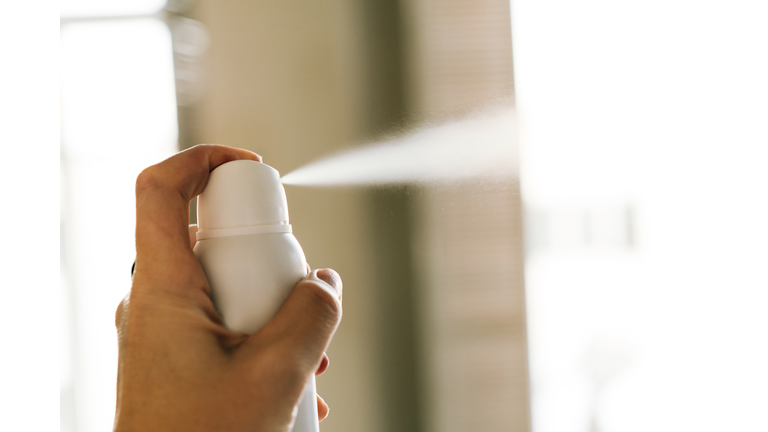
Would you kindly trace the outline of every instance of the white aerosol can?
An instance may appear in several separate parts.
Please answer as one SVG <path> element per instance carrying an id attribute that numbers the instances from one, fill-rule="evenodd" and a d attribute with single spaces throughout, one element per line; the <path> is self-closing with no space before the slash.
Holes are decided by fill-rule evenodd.
<path id="1" fill-rule="evenodd" d="M 304 254 L 289 225 L 287 202 L 278 171 L 260 162 L 240 160 L 223 164 L 212 171 L 205 189 L 198 199 L 197 210 L 198 226 L 197 243 L 194 249 L 211 286 L 213 302 L 229 329 L 250 334 L 258 330 L 273 317 L 296 285 L 308 273 Z M 315 382 L 313 376 L 307 384 L 300 399 L 293 432 L 319 432 Z"/>

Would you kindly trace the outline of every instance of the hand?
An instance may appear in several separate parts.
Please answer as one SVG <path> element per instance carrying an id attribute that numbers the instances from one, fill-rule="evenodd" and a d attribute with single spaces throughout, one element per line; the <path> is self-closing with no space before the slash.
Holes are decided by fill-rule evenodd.
<path id="1" fill-rule="evenodd" d="M 341 319 L 341 279 L 332 269 L 316 270 L 300 281 L 272 321 L 251 336 L 226 329 L 211 300 L 209 284 L 191 248 L 194 244 L 188 225 L 190 200 L 202 192 L 212 169 L 228 161 L 243 159 L 261 161 L 260 156 L 244 150 L 211 145 L 193 147 L 145 170 L 138 177 L 136 187 L 137 213 L 136 239 L 137 257 L 131 292 L 119 305 L 116 313 L 119 353 L 115 431 L 286 431 L 293 420 L 294 409 L 310 375 L 323 373 L 329 364 L 324 353 Z M 327 415 L 328 406 L 318 396 L 318 411 L 321 419 Z"/>

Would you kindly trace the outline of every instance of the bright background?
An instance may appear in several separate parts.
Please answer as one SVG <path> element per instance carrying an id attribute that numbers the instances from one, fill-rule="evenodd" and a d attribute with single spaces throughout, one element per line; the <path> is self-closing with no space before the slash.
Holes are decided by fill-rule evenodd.
<path id="1" fill-rule="evenodd" d="M 114 418 L 117 350 L 114 327 L 114 315 L 117 305 L 130 289 L 130 268 L 135 256 L 133 229 L 135 224 L 134 183 L 139 171 L 177 152 L 178 129 L 171 36 L 167 24 L 154 15 L 165 5 L 161 2 L 73 2 L 62 3 L 61 62 L 61 315 L 62 358 L 61 369 L 61 431 L 86 431 L 109 430 Z"/>
<path id="2" fill-rule="evenodd" d="M 587 2 L 513 0 L 512 20 L 517 104 L 521 122 L 521 188 L 527 212 L 526 279 L 534 431 L 671 431 L 768 430 L 768 313 L 768 247 L 768 25 L 768 4 L 758 1 L 700 2 L 689 1 Z"/>
<path id="3" fill-rule="evenodd" d="M 56 6 L 42 2 L 4 2 L 0 8 L 0 135 L 2 202 L 0 206 L 0 224 L 3 228 L 3 250 L 0 254 L 2 309 L 0 316 L 0 333 L 3 343 L 0 359 L 0 429 L 30 431 L 55 429 L 58 423 L 59 390 L 58 295 L 58 279 L 56 269 L 59 261 L 58 178 L 59 115 L 58 92 L 59 87 L 58 26 L 59 19 Z"/>
<path id="4" fill-rule="evenodd" d="M 515 100 L 521 176 L 500 191 L 487 184 L 387 190 L 287 188 L 295 230 L 313 266 L 337 268 L 345 279 L 345 320 L 329 352 L 333 367 L 318 382 L 334 413 L 322 425 L 324 431 L 509 430 L 611 432 L 650 430 L 768 430 L 768 336 L 768 224 L 768 127 L 768 7 L 761 1 L 691 2 L 680 0 L 640 2 L 512 0 L 508 1 L 413 0 L 409 2 L 340 0 L 316 4 L 202 1 L 66 2 L 61 3 L 61 216 L 60 331 L 61 431 L 99 431 L 111 428 L 114 414 L 116 355 L 113 311 L 130 286 L 129 270 L 133 257 L 133 183 L 140 170 L 190 145 L 207 141 L 251 148 L 284 173 L 328 153 L 439 114 L 450 118 L 504 100 Z"/>

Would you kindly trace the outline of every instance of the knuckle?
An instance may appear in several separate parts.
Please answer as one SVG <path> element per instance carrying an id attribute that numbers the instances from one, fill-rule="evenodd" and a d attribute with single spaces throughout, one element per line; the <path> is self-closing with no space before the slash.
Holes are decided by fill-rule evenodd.
<path id="1" fill-rule="evenodd" d="M 119 328 L 123 320 L 125 312 L 126 306 L 125 304 L 127 300 L 127 296 L 126 298 L 120 301 L 116 309 L 115 316 L 115 326 Z"/>
<path id="2" fill-rule="evenodd" d="M 209 165 L 209 161 L 212 153 L 215 151 L 217 146 L 209 144 L 198 144 L 184 151 L 184 152 L 190 161 L 190 166 L 199 167 L 207 170 Z"/>
<path id="3" fill-rule="evenodd" d="M 261 351 L 260 361 L 254 364 L 249 364 L 249 373 L 243 374 L 249 383 L 256 386 L 262 386 L 267 385 L 274 388 L 278 388 L 289 393 L 293 393 L 300 394 L 306 382 L 306 378 L 304 371 L 304 367 L 301 360 L 289 346 L 277 345 Z M 275 381 L 264 383 L 265 379 L 269 381 Z"/>
<path id="4" fill-rule="evenodd" d="M 211 151 L 217 147 L 219 147 L 219 146 L 212 144 L 202 143 L 204 144 L 198 144 L 192 147 L 191 147 L 189 151 L 196 152 L 201 155 L 203 155 Z"/>
<path id="5" fill-rule="evenodd" d="M 319 284 L 309 281 L 304 281 L 299 286 L 305 293 L 312 307 L 321 317 L 332 321 L 336 321 L 340 318 L 342 313 L 341 304 L 334 294 Z"/>
<path id="6" fill-rule="evenodd" d="M 195 162 L 206 162 L 209 154 L 212 150 L 213 146 L 209 144 L 198 144 L 188 149 L 189 155 L 195 159 Z"/>
<path id="7" fill-rule="evenodd" d="M 144 169 L 138 176 L 136 182 L 136 195 L 138 196 L 144 193 L 149 190 L 153 189 L 157 187 L 161 184 L 161 179 L 157 169 L 154 165 Z"/>
<path id="8" fill-rule="evenodd" d="M 278 376 L 281 380 L 287 384 L 292 384 L 296 386 L 301 386 L 305 380 L 303 371 L 304 367 L 300 358 L 292 352 L 285 348 L 280 354 L 280 361 L 273 363 L 273 376 Z"/>

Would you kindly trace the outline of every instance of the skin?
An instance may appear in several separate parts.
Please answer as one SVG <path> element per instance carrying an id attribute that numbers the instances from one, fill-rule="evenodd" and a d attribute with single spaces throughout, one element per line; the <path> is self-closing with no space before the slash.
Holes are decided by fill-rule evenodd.
<path id="1" fill-rule="evenodd" d="M 330 269 L 314 270 L 299 283 L 273 319 L 256 333 L 249 335 L 228 330 L 211 302 L 209 284 L 192 250 L 196 228 L 188 226 L 190 200 L 204 190 L 210 171 L 222 163 L 242 159 L 261 161 L 261 157 L 245 150 L 201 144 L 142 171 L 136 182 L 137 216 L 136 236 L 137 258 L 131 291 L 118 306 L 116 317 L 119 350 L 115 431 L 288 431 L 294 419 L 294 411 L 306 382 L 314 374 L 319 375 L 328 368 L 328 359 L 324 352 L 342 319 L 342 282 L 337 273 Z M 318 412 L 321 420 L 328 414 L 328 406 L 318 397 Z"/>

